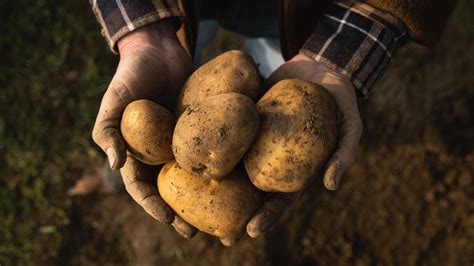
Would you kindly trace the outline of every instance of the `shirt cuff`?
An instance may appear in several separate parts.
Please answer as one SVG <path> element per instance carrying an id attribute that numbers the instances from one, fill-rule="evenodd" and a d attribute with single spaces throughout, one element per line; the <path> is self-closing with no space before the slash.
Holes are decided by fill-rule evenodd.
<path id="1" fill-rule="evenodd" d="M 389 14 L 362 3 L 347 5 L 339 3 L 330 6 L 320 19 L 315 30 L 303 46 L 300 52 L 325 65 L 330 69 L 339 73 L 348 78 L 360 94 L 367 98 L 371 88 L 379 77 L 386 71 L 396 50 L 406 39 L 407 32 L 403 23 L 398 19 Z"/>
<path id="2" fill-rule="evenodd" d="M 136 29 L 164 18 L 176 17 L 177 18 L 183 16 L 175 0 L 117 0 L 113 1 L 109 0 L 90 0 L 92 7 L 97 19 L 102 27 L 102 34 L 106 39 L 109 46 L 114 53 L 118 53 L 116 44 L 120 38 Z M 175 24 L 178 24 L 182 21 L 178 20 Z"/>

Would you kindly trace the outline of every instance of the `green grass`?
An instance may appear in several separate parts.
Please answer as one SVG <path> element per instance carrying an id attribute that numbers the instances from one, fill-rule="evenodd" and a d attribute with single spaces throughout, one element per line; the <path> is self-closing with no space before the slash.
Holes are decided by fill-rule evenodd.
<path id="1" fill-rule="evenodd" d="M 0 6 L 2 21 L 0 25 L 0 53 L 2 57 L 0 63 L 0 189 L 0 265 L 10 265 L 39 264 L 54 258 L 62 244 L 62 232 L 69 223 L 67 212 L 70 201 L 64 192 L 81 173 L 88 160 L 100 156 L 90 137 L 90 133 L 101 96 L 114 70 L 117 58 L 108 49 L 100 33 L 99 28 L 87 2 L 40 1 L 2 1 Z"/>

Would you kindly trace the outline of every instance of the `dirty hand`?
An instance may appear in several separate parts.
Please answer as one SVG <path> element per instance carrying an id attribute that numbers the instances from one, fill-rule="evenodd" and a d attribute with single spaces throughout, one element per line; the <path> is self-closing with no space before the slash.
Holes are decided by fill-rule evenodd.
<path id="1" fill-rule="evenodd" d="M 127 155 L 126 146 L 120 131 L 120 124 L 122 115 L 125 108 L 130 102 L 140 99 L 147 99 L 152 100 L 171 110 L 181 87 L 191 71 L 191 59 L 177 39 L 175 29 L 169 20 L 163 20 L 138 29 L 122 37 L 118 42 L 120 57 L 119 65 L 108 88 L 103 97 L 92 134 L 93 139 L 107 155 L 112 169 L 121 169 L 122 176 L 127 190 L 134 200 L 139 204 L 152 216 L 161 222 L 172 223 L 178 231 L 189 237 L 195 232 L 193 228 L 178 218 L 159 196 L 156 184 L 156 167 L 147 166 Z"/>
<path id="2" fill-rule="evenodd" d="M 349 80 L 341 75 L 329 69 L 322 64 L 302 54 L 298 54 L 273 72 L 266 82 L 265 87 L 268 88 L 281 80 L 291 78 L 296 78 L 312 82 L 320 85 L 327 89 L 329 93 L 333 96 L 340 112 L 338 140 L 338 145 L 335 151 L 328 161 L 324 172 L 323 181 L 326 188 L 330 190 L 336 190 L 339 186 L 341 176 L 350 166 L 354 162 L 363 127 L 358 108 L 355 91 Z M 275 193 L 270 195 L 264 203 L 262 207 L 250 221 L 247 226 L 247 233 L 252 237 L 256 237 L 270 228 L 273 224 L 277 222 L 286 209 L 298 198 L 301 192 L 291 194 Z"/>
<path id="3" fill-rule="evenodd" d="M 121 38 L 118 42 L 118 47 L 120 54 L 120 59 L 118 67 L 108 88 L 103 97 L 92 135 L 94 140 L 107 155 L 112 169 L 119 169 L 124 165 L 126 157 L 126 146 L 120 132 L 120 122 L 125 107 L 132 101 L 140 99 L 147 99 L 152 100 L 168 108 L 172 107 L 181 87 L 191 70 L 191 60 L 177 39 L 173 26 L 167 21 L 162 21 L 138 29 Z"/>
<path id="4" fill-rule="evenodd" d="M 126 190 L 132 197 L 147 213 L 160 222 L 172 225 L 179 234 L 188 239 L 193 237 L 197 233 L 197 229 L 192 226 L 179 217 L 174 212 L 164 201 L 158 193 L 157 184 L 157 177 L 161 167 L 148 165 L 139 161 L 129 154 L 128 155 L 124 167 L 121 168 L 121 173 Z"/>

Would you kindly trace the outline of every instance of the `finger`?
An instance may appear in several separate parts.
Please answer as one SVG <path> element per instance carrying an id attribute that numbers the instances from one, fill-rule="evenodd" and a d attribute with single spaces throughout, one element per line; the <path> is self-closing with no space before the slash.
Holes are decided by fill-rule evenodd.
<path id="1" fill-rule="evenodd" d="M 190 239 L 194 237 L 197 233 L 197 229 L 182 219 L 182 218 L 177 215 L 176 214 L 173 222 L 172 225 L 177 232 L 182 236 L 187 239 Z"/>
<path id="2" fill-rule="evenodd" d="M 343 116 L 342 123 L 339 129 L 339 134 L 340 132 L 338 147 L 327 163 L 323 179 L 323 183 L 328 190 L 335 190 L 339 187 L 341 176 L 351 165 L 355 161 L 355 157 L 362 134 L 363 125 L 357 110 L 355 114 L 354 111 L 348 112 L 343 112 Z"/>
<path id="3" fill-rule="evenodd" d="M 109 87 L 103 97 L 101 103 L 93 131 L 92 136 L 94 141 L 107 155 L 111 168 L 116 170 L 124 165 L 126 158 L 126 146 L 120 131 L 120 124 L 122 115 L 125 108 L 132 100 L 132 98 L 127 87 L 116 74 Z"/>
<path id="4" fill-rule="evenodd" d="M 247 232 L 250 237 L 255 238 L 265 232 L 273 225 L 277 222 L 282 214 L 283 213 L 279 211 L 275 212 L 271 210 L 266 209 L 262 209 L 257 213 L 247 225 Z"/>
<path id="5" fill-rule="evenodd" d="M 236 244 L 240 238 L 234 238 L 228 237 L 230 238 L 220 238 L 220 242 L 225 246 L 228 247 L 232 246 Z"/>
<path id="6" fill-rule="evenodd" d="M 147 165 L 142 163 L 130 156 L 128 156 L 123 168 L 121 168 L 121 172 L 125 187 L 127 191 L 138 204 L 149 214 L 154 218 L 162 223 L 171 224 L 173 221 L 175 215 L 173 211 L 163 200 L 159 195 L 156 183 L 156 178 L 158 174 L 158 168 Z"/>
<path id="7" fill-rule="evenodd" d="M 295 194 L 296 193 L 290 194 L 275 193 L 270 195 L 264 202 L 262 206 L 250 220 L 247 225 L 247 232 L 250 237 L 254 238 L 258 236 L 269 229 L 273 225 L 278 222 L 278 221 L 283 214 L 285 210 L 301 193 Z"/>

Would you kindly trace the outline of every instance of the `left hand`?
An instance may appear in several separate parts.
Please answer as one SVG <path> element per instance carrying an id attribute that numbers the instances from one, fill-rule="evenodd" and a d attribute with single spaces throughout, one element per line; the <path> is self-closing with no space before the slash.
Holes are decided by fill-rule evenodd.
<path id="1" fill-rule="evenodd" d="M 274 71 L 265 83 L 265 87 L 269 88 L 281 80 L 285 79 L 296 78 L 312 82 L 323 86 L 333 96 L 342 117 L 338 119 L 339 124 L 338 145 L 335 151 L 326 164 L 323 180 L 325 187 L 329 190 L 335 190 L 339 187 L 339 183 L 342 175 L 351 165 L 354 162 L 363 127 L 357 104 L 357 100 L 354 88 L 349 80 L 340 74 L 329 69 L 324 65 L 302 54 L 298 54 L 289 61 L 284 64 Z M 274 224 L 275 224 L 292 203 L 297 199 L 302 192 L 290 193 L 292 194 L 276 193 L 271 193 L 257 212 L 247 225 L 247 231 L 248 235 L 254 238 L 266 231 Z M 234 243 L 227 239 L 227 244 Z"/>

